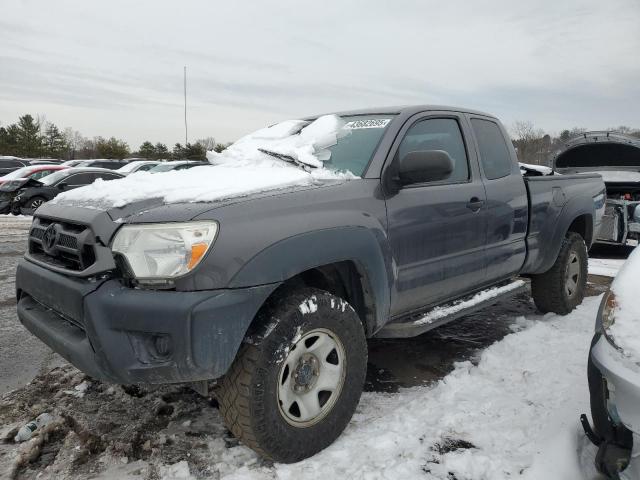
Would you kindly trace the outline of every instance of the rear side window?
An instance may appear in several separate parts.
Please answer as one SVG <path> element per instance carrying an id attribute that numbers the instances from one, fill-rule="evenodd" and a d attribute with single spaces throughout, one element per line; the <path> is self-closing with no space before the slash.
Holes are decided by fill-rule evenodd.
<path id="1" fill-rule="evenodd" d="M 481 162 L 485 175 L 487 179 L 495 179 L 504 177 L 510 174 L 512 170 L 512 160 L 503 135 L 497 124 L 491 121 L 479 119 L 472 119 L 471 122 L 478 144 Z"/>
<path id="2" fill-rule="evenodd" d="M 77 186 L 86 185 L 92 183 L 96 180 L 96 175 L 92 173 L 78 173 L 80 174 L 75 174 L 68 177 L 65 181 L 69 186 Z"/>
<path id="3" fill-rule="evenodd" d="M 442 150 L 448 153 L 454 164 L 454 169 L 450 177 L 444 181 L 448 183 L 457 183 L 467 181 L 469 177 L 469 169 L 464 142 L 457 120 L 450 118 L 432 118 L 419 121 L 410 127 L 400 145 L 398 153 L 400 159 L 408 153 L 415 151 L 436 150 Z"/>
<path id="4" fill-rule="evenodd" d="M 14 160 L 0 160 L 0 168 L 19 168 L 23 166 L 24 166 L 24 164 L 18 161 Z"/>
<path id="5" fill-rule="evenodd" d="M 96 176 L 96 177 L 106 181 L 111 180 L 122 178 L 121 176 L 108 173 L 98 173 Z"/>

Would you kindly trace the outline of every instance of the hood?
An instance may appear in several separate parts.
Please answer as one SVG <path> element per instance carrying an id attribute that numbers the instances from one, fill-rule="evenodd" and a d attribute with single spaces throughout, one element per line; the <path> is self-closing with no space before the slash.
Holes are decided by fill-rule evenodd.
<path id="1" fill-rule="evenodd" d="M 146 199 L 128 204 L 122 207 L 108 209 L 106 212 L 115 223 L 150 223 L 190 221 L 213 210 L 219 209 L 233 205 L 259 201 L 263 202 L 274 197 L 283 198 L 294 194 L 307 192 L 325 187 L 340 185 L 348 180 L 327 180 L 321 182 L 317 182 L 311 185 L 292 186 L 274 190 L 250 193 L 243 196 L 238 196 L 214 201 L 200 202 L 167 203 L 161 198 Z"/>
<path id="2" fill-rule="evenodd" d="M 563 149 L 557 153 L 554 159 L 554 167 L 561 171 L 592 171 L 603 170 L 607 171 L 618 170 L 625 170 L 640 171 L 640 139 L 624 135 L 607 132 L 588 132 L 567 142 Z"/>

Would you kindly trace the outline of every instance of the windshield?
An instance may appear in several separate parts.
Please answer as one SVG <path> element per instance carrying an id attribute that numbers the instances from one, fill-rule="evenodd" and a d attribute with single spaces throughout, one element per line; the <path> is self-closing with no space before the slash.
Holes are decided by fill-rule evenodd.
<path id="1" fill-rule="evenodd" d="M 345 122 L 343 129 L 347 131 L 347 135 L 339 137 L 336 144 L 327 148 L 331 153 L 330 158 L 324 162 L 325 168 L 338 171 L 348 171 L 357 176 L 361 176 L 367 167 L 386 129 L 395 115 L 358 115 L 341 117 Z"/>
<path id="2" fill-rule="evenodd" d="M 65 170 L 61 170 L 53 173 L 38 180 L 42 185 L 50 186 L 54 184 L 61 179 L 65 178 L 70 172 L 69 168 Z"/>
<path id="3" fill-rule="evenodd" d="M 133 161 L 117 169 L 118 172 L 128 172 L 132 171 L 140 165 L 146 163 L 143 161 Z"/>

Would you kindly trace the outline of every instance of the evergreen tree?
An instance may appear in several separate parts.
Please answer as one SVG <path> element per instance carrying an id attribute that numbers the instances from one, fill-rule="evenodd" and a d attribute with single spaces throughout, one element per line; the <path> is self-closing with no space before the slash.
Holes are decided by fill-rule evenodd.
<path id="1" fill-rule="evenodd" d="M 145 158 L 150 159 L 156 158 L 156 153 L 155 148 L 151 142 L 147 141 L 145 141 L 140 147 L 138 151 L 138 153 L 140 156 Z"/>
<path id="2" fill-rule="evenodd" d="M 40 133 L 40 125 L 29 113 L 19 118 L 17 134 L 18 146 L 18 153 L 24 157 L 36 157 L 40 155 L 42 151 L 42 137 Z"/>
<path id="3" fill-rule="evenodd" d="M 169 158 L 170 154 L 168 149 L 166 145 L 162 143 L 158 142 L 154 147 L 155 151 L 155 158 L 158 159 L 164 159 Z"/>
<path id="4" fill-rule="evenodd" d="M 18 154 L 18 128 L 16 124 L 12 124 L 7 127 L 0 127 L 0 155 L 12 155 L 14 156 Z"/>
<path id="5" fill-rule="evenodd" d="M 46 155 L 51 158 L 61 158 L 65 153 L 67 146 L 64 135 L 59 130 L 55 124 L 49 123 L 45 131 L 45 134 L 43 140 Z"/>
<path id="6" fill-rule="evenodd" d="M 127 143 L 114 137 L 112 137 L 107 140 L 101 137 L 97 137 L 95 140 L 95 146 L 99 157 L 110 159 L 121 159 L 126 157 L 130 154 L 129 148 Z"/>

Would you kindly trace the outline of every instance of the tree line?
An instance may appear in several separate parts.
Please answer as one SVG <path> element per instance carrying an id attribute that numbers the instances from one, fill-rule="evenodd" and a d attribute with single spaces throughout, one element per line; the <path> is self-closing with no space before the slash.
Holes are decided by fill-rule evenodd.
<path id="1" fill-rule="evenodd" d="M 202 160 L 206 159 L 206 151 L 213 150 L 220 152 L 230 144 L 217 143 L 212 136 L 187 144 L 176 143 L 171 150 L 163 143 L 146 141 L 141 144 L 137 151 L 132 151 L 125 141 L 112 137 L 107 138 L 99 136 L 91 138 L 84 137 L 81 133 L 71 128 L 59 129 L 56 125 L 41 118 L 27 114 L 20 117 L 17 122 L 6 126 L 0 126 L 0 155 L 16 156 L 26 158 L 89 159 L 96 158 L 120 159 L 130 157 L 138 157 L 150 159 L 183 159 Z M 576 127 L 564 130 L 557 136 L 550 135 L 529 121 L 516 121 L 511 128 L 511 137 L 521 162 L 543 165 L 549 165 L 554 153 L 559 150 L 566 141 L 587 131 L 587 129 Z M 619 126 L 608 130 L 640 138 L 640 130 L 625 126 Z"/>
<path id="2" fill-rule="evenodd" d="M 213 137 L 209 137 L 185 144 L 176 143 L 171 150 L 164 144 L 159 142 L 155 143 L 144 141 L 136 151 L 132 151 L 127 143 L 123 140 L 113 137 L 106 138 L 101 136 L 90 138 L 84 136 L 76 130 L 69 128 L 62 130 L 52 122 L 48 122 L 43 118 L 26 114 L 19 117 L 17 122 L 4 126 L 0 125 L 0 155 L 13 156 L 25 158 L 53 158 L 66 160 L 99 158 L 120 159 L 131 157 L 138 157 L 152 159 L 181 159 L 206 160 L 206 151 L 213 150 L 220 152 L 226 148 L 228 144 L 217 143 Z"/>

